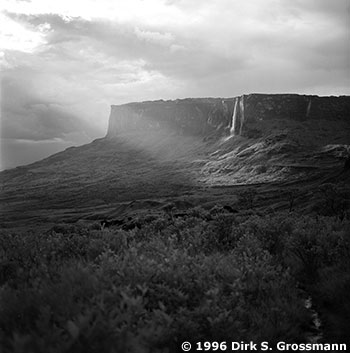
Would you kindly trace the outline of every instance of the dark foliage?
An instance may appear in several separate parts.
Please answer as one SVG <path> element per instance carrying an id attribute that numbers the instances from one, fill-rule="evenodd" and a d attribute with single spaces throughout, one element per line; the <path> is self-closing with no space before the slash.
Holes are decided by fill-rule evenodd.
<path id="1" fill-rule="evenodd" d="M 176 352 L 182 340 L 245 340 L 277 342 L 304 342 L 311 315 L 304 306 L 305 293 L 302 287 L 312 294 L 325 314 L 332 312 L 332 318 L 329 322 L 330 339 L 345 339 L 346 319 L 350 314 L 349 288 L 350 230 L 349 221 L 320 216 L 316 218 L 292 213 L 280 213 L 264 217 L 253 215 L 245 217 L 225 212 L 215 213 L 208 222 L 208 211 L 197 208 L 182 216 L 169 218 L 167 213 L 130 230 L 96 229 L 79 228 L 75 226 L 56 226 L 47 233 L 29 234 L 3 233 L 0 238 L 0 344 L 1 352 L 85 352 Z"/>

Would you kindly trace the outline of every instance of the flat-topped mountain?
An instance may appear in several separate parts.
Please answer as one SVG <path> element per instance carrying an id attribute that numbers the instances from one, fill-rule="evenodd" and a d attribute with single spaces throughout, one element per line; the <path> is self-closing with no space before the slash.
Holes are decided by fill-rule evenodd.
<path id="1" fill-rule="evenodd" d="M 2 226 L 10 227 L 21 222 L 55 222 L 59 219 L 69 219 L 74 222 L 80 219 L 93 219 L 120 214 L 126 203 L 137 200 L 151 200 L 161 205 L 177 198 L 186 198 L 190 204 L 200 204 L 211 201 L 211 197 L 224 200 L 233 192 L 226 189 L 251 185 L 276 185 L 280 183 L 295 183 L 310 188 L 310 183 L 316 186 L 323 181 L 332 179 L 347 180 L 343 171 L 350 154 L 350 96 L 324 97 L 289 94 L 250 94 L 232 98 L 202 98 L 134 103 L 112 106 L 107 136 L 80 147 L 73 147 L 32 164 L 5 171 L 0 173 Z M 218 193 L 217 188 L 224 190 Z"/>
<path id="2" fill-rule="evenodd" d="M 350 97 L 346 96 L 338 97 L 325 97 L 290 94 L 251 94 L 233 98 L 201 98 L 166 101 L 162 100 L 138 103 L 131 103 L 117 106 L 112 104 L 107 137 L 115 137 L 124 132 L 158 130 L 164 130 L 175 131 L 181 134 L 208 136 L 214 134 L 218 136 L 239 135 L 248 135 L 253 131 L 257 132 L 257 128 L 261 128 L 264 121 L 276 119 L 282 120 L 307 121 L 323 120 L 336 121 L 349 119 L 350 103 Z"/>

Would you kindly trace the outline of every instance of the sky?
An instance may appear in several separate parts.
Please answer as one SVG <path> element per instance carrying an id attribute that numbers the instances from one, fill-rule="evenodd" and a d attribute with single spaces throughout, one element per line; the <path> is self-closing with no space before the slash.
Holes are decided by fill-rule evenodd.
<path id="1" fill-rule="evenodd" d="M 1 121 L 1 170 L 30 163 L 71 146 L 83 144 L 105 135 L 111 105 L 137 101 L 194 97 L 231 97 L 251 93 L 292 93 L 326 95 L 350 95 L 350 0 L 344 0 L 73 0 L 0 0 L 0 13 Z"/>

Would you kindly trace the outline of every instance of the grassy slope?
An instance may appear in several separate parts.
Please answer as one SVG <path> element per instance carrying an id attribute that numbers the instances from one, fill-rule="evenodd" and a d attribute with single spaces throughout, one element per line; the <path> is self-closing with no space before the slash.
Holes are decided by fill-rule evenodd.
<path id="1" fill-rule="evenodd" d="M 319 183 L 342 172 L 345 157 L 349 152 L 349 125 L 343 122 L 334 123 L 323 121 L 298 123 L 287 121 L 266 122 L 258 128 L 263 136 L 256 138 L 231 137 L 226 139 L 206 141 L 187 136 L 176 135 L 168 131 L 152 135 L 139 133 L 125 134 L 113 140 L 100 139 L 83 146 L 72 148 L 30 165 L 0 173 L 1 189 L 0 202 L 2 214 L 2 226 L 9 227 L 48 222 L 56 222 L 64 219 L 72 221 L 89 217 L 94 211 L 101 216 L 111 214 L 116 210 L 123 208 L 123 203 L 135 200 L 150 199 L 166 204 L 168 198 L 179 198 L 191 192 L 191 204 L 201 204 L 204 198 L 211 198 L 213 202 L 220 202 L 220 198 L 225 199 L 227 193 L 234 199 L 237 193 L 234 189 L 227 190 L 227 186 L 241 184 L 259 184 L 264 192 L 275 192 L 268 185 L 279 183 L 285 189 L 287 182 L 299 183 L 299 188 L 314 187 Z M 210 188 L 222 186 L 222 192 Z"/>

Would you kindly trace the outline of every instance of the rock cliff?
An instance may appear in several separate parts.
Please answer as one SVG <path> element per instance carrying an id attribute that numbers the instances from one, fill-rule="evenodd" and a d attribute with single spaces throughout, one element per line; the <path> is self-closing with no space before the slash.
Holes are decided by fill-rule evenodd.
<path id="1" fill-rule="evenodd" d="M 233 99 L 221 99 L 209 98 L 207 99 L 186 99 L 171 101 L 156 101 L 137 103 L 131 103 L 118 106 L 112 104 L 107 137 L 113 137 L 125 132 L 152 130 L 166 130 L 173 131 L 184 134 L 205 136 L 217 130 L 222 132 L 230 130 L 232 119 L 232 113 Z"/>
<path id="2" fill-rule="evenodd" d="M 164 100 L 118 105 L 112 105 L 107 136 L 111 138 L 126 132 L 138 131 L 157 130 L 176 132 L 183 135 L 211 136 L 240 135 L 247 136 L 258 133 L 264 121 L 279 120 L 305 121 L 310 120 L 343 120 L 350 119 L 350 96 L 330 97 L 325 97 L 290 94 L 250 94 L 232 98 L 223 98 L 186 99 L 171 101 L 162 101 Z"/>

